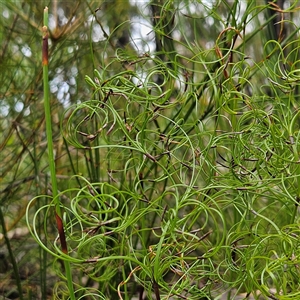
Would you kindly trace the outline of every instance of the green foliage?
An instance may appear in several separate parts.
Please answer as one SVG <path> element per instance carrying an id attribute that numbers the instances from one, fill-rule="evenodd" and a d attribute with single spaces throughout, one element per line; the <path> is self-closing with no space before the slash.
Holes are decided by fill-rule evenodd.
<path id="1" fill-rule="evenodd" d="M 212 3 L 196 1 L 155 1 L 143 4 L 142 9 L 128 1 L 105 2 L 100 8 L 93 1 L 60 5 L 65 14 L 57 14 L 57 19 L 66 24 L 51 27 L 49 75 L 50 81 L 53 138 L 58 195 L 54 191 L 47 173 L 49 160 L 46 151 L 43 114 L 40 109 L 42 98 L 38 57 L 4 60 L 15 47 L 8 47 L 2 54 L 1 64 L 12 62 L 14 67 L 6 73 L 2 116 L 6 105 L 12 111 L 4 116 L 14 121 L 12 127 L 3 117 L 0 125 L 4 133 L 1 146 L 7 158 L 3 160 L 2 211 L 13 223 L 17 197 L 29 195 L 32 199 L 26 207 L 26 219 L 29 229 L 39 248 L 41 298 L 46 299 L 48 286 L 54 299 L 71 299 L 68 281 L 72 277 L 76 299 L 242 299 L 296 299 L 299 295 L 299 212 L 300 190 L 299 157 L 299 96 L 297 10 L 294 4 L 283 11 L 274 3 L 264 4 L 258 1 L 217 1 Z M 6 6 L 8 13 L 18 12 L 17 17 L 30 29 L 40 22 L 38 9 L 30 12 L 31 4 L 10 4 Z M 61 209 L 69 253 L 63 252 L 54 223 L 54 212 L 58 204 Z M 150 29 L 137 39 L 136 32 L 145 21 Z M 16 98 L 24 104 L 23 111 L 16 113 Z M 34 33 L 29 38 L 36 39 L 35 48 L 42 37 Z M 14 46 L 26 44 L 24 35 L 20 41 L 16 40 Z M 35 71 L 26 77 L 24 71 L 28 66 Z M 13 240 L 5 239 L 8 250 Z M 70 275 L 61 262 L 71 267 Z M 17 256 L 10 251 L 11 260 L 15 261 Z M 50 273 L 60 280 L 49 280 Z M 22 216 L 13 224 L 22 224 Z M 24 182 L 32 183 L 17 189 Z M 6 41 L 11 38 L 3 31 Z M 28 235 L 22 245 L 30 241 Z M 278 25 L 278 16 L 283 18 Z"/>

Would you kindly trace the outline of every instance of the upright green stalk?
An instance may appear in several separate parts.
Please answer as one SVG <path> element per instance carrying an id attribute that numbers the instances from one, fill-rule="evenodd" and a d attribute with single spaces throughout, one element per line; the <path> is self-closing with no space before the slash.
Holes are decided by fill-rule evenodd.
<path id="1" fill-rule="evenodd" d="M 52 193 L 54 201 L 55 207 L 55 213 L 57 228 L 59 233 L 60 241 L 62 246 L 62 250 L 66 255 L 68 252 L 64 230 L 61 211 L 60 205 L 60 201 L 58 195 L 56 176 L 55 164 L 53 152 L 52 127 L 49 93 L 48 70 L 48 36 L 49 38 L 48 29 L 48 7 L 45 7 L 44 12 L 44 25 L 42 29 L 43 33 L 42 59 L 43 69 L 43 75 L 44 97 L 44 104 L 46 123 L 46 130 L 48 150 L 48 154 L 50 170 L 52 189 Z M 65 260 L 64 262 L 70 295 L 70 299 L 75 300 L 74 290 L 73 287 L 71 269 L 69 261 Z"/>

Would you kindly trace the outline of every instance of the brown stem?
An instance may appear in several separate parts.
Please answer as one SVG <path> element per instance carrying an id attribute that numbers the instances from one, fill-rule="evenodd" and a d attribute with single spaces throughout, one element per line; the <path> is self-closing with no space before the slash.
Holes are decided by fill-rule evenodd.
<path id="1" fill-rule="evenodd" d="M 49 35 L 48 31 L 47 26 L 43 26 L 42 30 L 43 34 L 43 38 L 42 51 L 42 62 L 43 66 L 48 66 L 48 39 Z"/>

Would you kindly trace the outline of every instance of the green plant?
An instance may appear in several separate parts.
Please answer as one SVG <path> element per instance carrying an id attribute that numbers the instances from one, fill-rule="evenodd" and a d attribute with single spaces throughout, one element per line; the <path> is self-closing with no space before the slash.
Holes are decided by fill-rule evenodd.
<path id="1" fill-rule="evenodd" d="M 296 299 L 299 294 L 299 230 L 297 213 L 300 199 L 299 170 L 298 43 L 294 15 L 298 14 L 296 4 L 284 9 L 273 3 L 264 4 L 254 1 L 221 1 L 212 4 L 195 1 L 151 1 L 143 13 L 127 9 L 130 3 L 116 1 L 115 6 L 122 11 L 122 19 L 116 20 L 116 13 L 106 16 L 110 8 L 106 2 L 101 12 L 92 2 L 86 4 L 92 20 L 87 22 L 89 31 L 88 51 L 73 52 L 75 61 L 83 60 L 79 75 L 85 74 L 86 87 L 78 86 L 78 97 L 66 105 L 63 114 L 58 104 L 60 123 L 52 121 L 52 133 L 48 130 L 48 137 L 54 136 L 55 157 L 51 158 L 51 139 L 46 143 L 50 146 L 49 165 L 52 169 L 51 185 L 52 195 L 34 197 L 27 209 L 27 223 L 42 250 L 40 259 L 53 258 L 53 268 L 59 278 L 52 291 L 56 299 L 214 299 L 239 299 L 243 294 L 245 299 Z M 148 24 L 154 42 L 134 40 L 126 14 L 151 19 Z M 50 59 L 54 66 L 67 67 L 73 60 L 52 31 Z M 35 163 L 35 179 L 41 171 L 35 146 L 24 142 L 24 149 Z M 66 239 L 65 248 L 53 225 L 54 212 L 61 218 Z M 46 175 L 44 181 L 37 191 L 39 196 L 47 191 L 48 179 Z M 92 41 L 95 27 L 103 34 L 103 40 L 96 42 Z M 69 28 L 70 40 L 75 30 Z M 47 111 L 48 125 L 51 114 Z M 70 45 L 67 37 L 63 43 Z M 150 51 L 154 44 L 156 51 Z"/>

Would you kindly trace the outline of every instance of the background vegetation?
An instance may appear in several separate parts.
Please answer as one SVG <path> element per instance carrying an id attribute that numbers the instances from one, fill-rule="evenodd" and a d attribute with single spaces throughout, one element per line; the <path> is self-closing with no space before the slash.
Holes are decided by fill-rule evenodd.
<path id="1" fill-rule="evenodd" d="M 1 161 L 0 218 L 1 222 L 0 289 L 3 299 L 296 299 L 299 295 L 299 213 L 300 187 L 299 160 L 299 8 L 296 1 L 151 1 L 114 0 L 107 1 L 1 1 L 0 103 L 0 141 Z M 41 56 L 43 12 L 45 6 L 49 6 L 49 83 L 53 139 L 58 196 L 53 193 L 46 130 Z M 68 253 L 62 252 L 55 219 L 55 204 L 61 208 Z"/>

